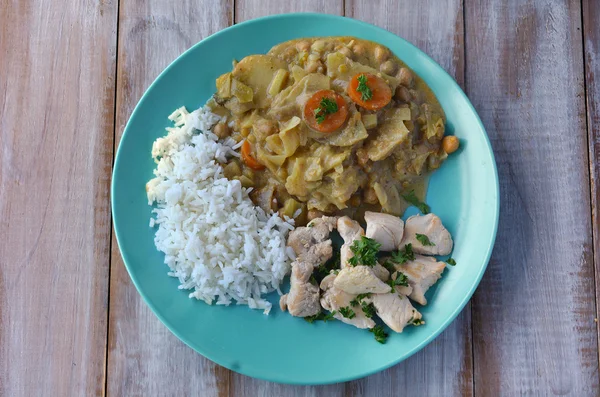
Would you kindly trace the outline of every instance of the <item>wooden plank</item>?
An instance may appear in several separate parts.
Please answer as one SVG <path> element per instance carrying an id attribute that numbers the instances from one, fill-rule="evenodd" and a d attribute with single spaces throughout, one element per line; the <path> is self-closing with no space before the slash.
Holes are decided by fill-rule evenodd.
<path id="1" fill-rule="evenodd" d="M 289 1 L 268 0 L 235 0 L 235 19 L 236 23 L 266 15 L 293 12 L 317 12 L 343 15 L 343 0 L 337 0 L 330 1 L 324 0 Z M 332 396 L 330 397 L 341 396 L 344 391 L 342 385 L 312 386 L 291 386 L 278 384 L 250 378 L 231 371 L 230 384 L 231 396 L 259 396 L 263 397 L 298 396 Z"/>
<path id="2" fill-rule="evenodd" d="M 97 2 L 32 0 L 3 2 L 0 6 L 0 147 L 0 227 L 3 232 L 0 241 L 0 396 L 79 395 L 101 395 L 104 391 L 108 275 L 110 235 L 109 185 L 113 145 L 114 81 L 116 33 L 116 2 Z"/>
<path id="3" fill-rule="evenodd" d="M 493 258 L 473 301 L 475 394 L 484 396 L 553 395 L 596 396 L 600 393 L 598 375 L 598 350 L 595 317 L 590 200 L 584 94 L 580 4 L 579 0 L 557 1 L 545 0 L 525 2 L 514 0 L 493 3 L 467 0 L 466 5 L 466 89 L 488 130 L 495 152 L 500 177 L 501 217 Z"/>
<path id="4" fill-rule="evenodd" d="M 131 282 L 122 261 L 116 242 L 113 239 L 110 290 L 109 348 L 108 371 L 108 395 L 115 396 L 199 395 L 204 397 L 228 395 L 228 371 L 204 358 L 185 345 L 167 330 L 144 303 Z M 120 0 L 118 54 L 116 131 L 119 138 L 134 107 L 146 88 L 167 65 L 185 50 L 203 38 L 230 25 L 232 21 L 232 1 L 219 2 L 208 0 L 192 2 L 168 2 L 153 0 L 141 3 L 133 0 Z"/>
<path id="5" fill-rule="evenodd" d="M 587 104 L 587 115 L 591 195 L 592 222 L 593 234 L 593 246 L 595 270 L 596 294 L 596 322 L 600 316 L 600 221 L 599 217 L 600 205 L 600 76 L 595 75 L 600 69 L 600 4 L 596 1 L 582 0 L 583 12 L 583 25 L 585 60 Z M 600 328 L 598 328 L 598 343 L 600 346 Z"/>
<path id="6" fill-rule="evenodd" d="M 390 396 L 402 391 L 402 396 L 471 396 L 473 392 L 473 374 L 470 303 L 444 333 L 423 350 L 402 363 L 379 374 L 346 385 L 346 396 Z M 410 41 L 432 57 L 462 85 L 464 81 L 464 30 L 462 1 L 458 0 L 443 2 L 432 0 L 415 2 L 388 0 L 346 0 L 346 15 L 358 19 L 380 26 Z"/>

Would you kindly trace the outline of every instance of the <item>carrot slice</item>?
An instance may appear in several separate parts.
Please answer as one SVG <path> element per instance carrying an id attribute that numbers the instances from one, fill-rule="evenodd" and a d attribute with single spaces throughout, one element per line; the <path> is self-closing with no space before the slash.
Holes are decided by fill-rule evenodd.
<path id="1" fill-rule="evenodd" d="M 252 156 L 251 151 L 251 147 L 250 143 L 246 140 L 245 140 L 241 148 L 241 155 L 242 159 L 246 165 L 252 169 L 257 170 L 261 170 L 265 168 L 265 166 L 261 164 Z"/>
<path id="2" fill-rule="evenodd" d="M 322 90 L 315 93 L 306 103 L 304 110 L 304 118 L 309 127 L 317 131 L 324 133 L 330 133 L 340 128 L 345 122 L 348 115 L 348 111 L 346 102 L 343 97 L 332 90 Z"/>
<path id="3" fill-rule="evenodd" d="M 351 80 L 347 88 L 347 93 L 354 102 L 365 109 L 372 110 L 376 110 L 384 107 L 391 101 L 392 95 L 391 89 L 384 79 L 375 75 L 367 73 L 357 73 Z M 366 93 L 364 89 L 364 84 L 361 85 L 361 79 L 364 83 L 366 77 Z"/>

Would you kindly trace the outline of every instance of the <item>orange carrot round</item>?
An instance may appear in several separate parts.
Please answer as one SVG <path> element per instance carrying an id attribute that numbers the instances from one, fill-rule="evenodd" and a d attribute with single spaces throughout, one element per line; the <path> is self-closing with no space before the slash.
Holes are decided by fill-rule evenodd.
<path id="1" fill-rule="evenodd" d="M 382 78 L 372 74 L 366 73 L 357 73 L 351 80 L 347 88 L 347 93 L 354 102 L 365 109 L 372 110 L 376 110 L 384 107 L 391 101 L 392 95 L 391 88 Z"/>
<path id="2" fill-rule="evenodd" d="M 252 156 L 251 151 L 251 146 L 249 142 L 245 140 L 242 145 L 241 150 L 241 155 L 242 159 L 246 165 L 252 169 L 257 170 L 261 170 L 265 168 L 265 166 L 261 164 Z"/>
<path id="3" fill-rule="evenodd" d="M 307 102 L 304 108 L 304 118 L 309 127 L 317 131 L 324 133 L 330 133 L 340 128 L 345 122 L 348 115 L 348 111 L 346 102 L 343 97 L 332 90 L 322 90 L 315 93 Z"/>

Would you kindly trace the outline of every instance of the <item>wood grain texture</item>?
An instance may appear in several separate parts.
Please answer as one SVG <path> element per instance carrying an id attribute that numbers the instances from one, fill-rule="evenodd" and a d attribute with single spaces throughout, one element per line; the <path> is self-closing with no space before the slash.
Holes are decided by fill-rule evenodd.
<path id="1" fill-rule="evenodd" d="M 600 195 L 600 2 L 592 0 L 583 0 L 582 4 L 583 18 L 583 34 L 585 58 L 587 105 L 587 115 L 589 158 L 593 239 L 593 244 L 595 271 L 596 301 L 596 323 L 600 315 Z M 600 346 L 600 329 L 598 329 L 598 343 Z"/>
<path id="2" fill-rule="evenodd" d="M 185 345 L 167 330 L 142 300 L 132 283 L 122 262 L 117 243 L 113 239 L 110 288 L 110 304 L 108 362 L 108 396 L 157 396 L 166 395 L 211 397 L 229 395 L 228 384 L 228 371 L 206 359 Z M 120 0 L 118 54 L 118 71 L 116 128 L 118 141 L 131 112 L 144 91 L 165 67 L 185 50 L 203 38 L 230 25 L 232 21 L 232 2 L 211 0 L 166 2 L 158 0 L 140 2 L 132 0 Z"/>
<path id="3" fill-rule="evenodd" d="M 270 0 L 235 0 L 235 22 L 237 23 L 264 16 L 284 13 L 299 12 L 317 12 L 321 13 L 343 15 L 344 9 L 343 4 L 343 0 L 314 0 L 292 1 Z"/>
<path id="4" fill-rule="evenodd" d="M 473 392 L 473 372 L 470 303 L 452 324 L 433 342 L 417 354 L 393 368 L 365 379 L 349 383 L 345 386 L 347 396 L 394 396 L 401 390 L 403 396 L 471 396 Z M 358 19 L 380 26 L 408 40 L 430 55 L 435 60 L 462 85 L 464 81 L 464 30 L 462 1 L 454 0 L 441 3 L 435 0 L 415 2 L 388 0 L 346 0 L 346 15 Z"/>
<path id="5" fill-rule="evenodd" d="M 500 177 L 501 217 L 493 258 L 472 302 L 475 374 L 475 396 L 552 395 L 595 396 L 599 394 L 597 342 L 595 316 L 587 137 L 586 133 L 580 3 L 576 0 L 564 1 L 524 1 L 485 2 L 466 0 L 466 90 L 486 126 L 494 148 Z"/>
<path id="6" fill-rule="evenodd" d="M 96 2 L 31 0 L 27 1 L 4 1 L 0 6 L 0 229 L 2 233 L 0 240 L 0 396 L 34 396 L 101 395 L 104 391 L 108 275 L 110 234 L 109 186 L 113 144 L 114 78 L 116 31 L 116 2 Z"/>

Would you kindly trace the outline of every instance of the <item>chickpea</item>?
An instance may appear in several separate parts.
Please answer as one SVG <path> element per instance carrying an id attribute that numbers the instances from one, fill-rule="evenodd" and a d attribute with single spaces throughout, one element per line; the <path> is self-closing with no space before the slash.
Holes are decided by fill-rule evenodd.
<path id="1" fill-rule="evenodd" d="M 307 217 L 308 221 L 312 221 L 314 219 L 322 217 L 324 214 L 323 212 L 315 209 L 312 209 L 308 211 Z"/>
<path id="2" fill-rule="evenodd" d="M 366 54 L 366 50 L 364 46 L 360 44 L 355 44 L 352 49 L 355 55 L 360 56 L 358 57 L 363 56 Z"/>
<path id="3" fill-rule="evenodd" d="M 394 96 L 394 98 L 398 100 L 406 103 L 410 102 L 411 96 L 409 90 L 405 87 L 401 85 L 399 85 L 396 89 Z"/>
<path id="4" fill-rule="evenodd" d="M 275 122 L 271 120 L 265 119 L 260 118 L 254 122 L 253 126 L 253 130 L 254 134 L 260 139 L 265 139 L 269 136 L 278 132 L 278 128 Z"/>
<path id="5" fill-rule="evenodd" d="M 352 58 L 353 55 L 352 50 L 344 46 L 342 46 L 338 51 L 348 58 Z"/>
<path id="6" fill-rule="evenodd" d="M 407 68 L 402 68 L 401 67 L 396 77 L 399 79 L 400 83 L 401 84 L 405 86 L 410 88 L 413 84 L 413 76 L 411 71 Z"/>
<path id="7" fill-rule="evenodd" d="M 296 47 L 299 52 L 308 52 L 311 46 L 309 42 L 307 41 L 300 41 L 296 43 Z"/>
<path id="8" fill-rule="evenodd" d="M 396 63 L 391 60 L 387 60 L 381 64 L 380 69 L 381 72 L 389 75 L 393 75 L 396 71 L 397 67 Z"/>
<path id="9" fill-rule="evenodd" d="M 455 136 L 445 136 L 442 141 L 442 147 L 444 151 L 448 154 L 450 154 L 456 151 L 459 147 L 459 139 Z"/>
<path id="10" fill-rule="evenodd" d="M 320 52 L 322 52 L 325 48 L 325 41 L 323 40 L 316 40 L 312 45 L 311 47 L 313 51 Z"/>
<path id="11" fill-rule="evenodd" d="M 306 64 L 305 69 L 307 72 L 312 73 L 316 73 L 320 66 L 322 68 L 323 66 L 321 62 L 317 60 L 315 61 L 310 61 Z"/>
<path id="12" fill-rule="evenodd" d="M 216 136 L 220 139 L 222 139 L 230 135 L 231 131 L 229 127 L 226 123 L 222 122 L 220 122 L 214 127 L 213 131 Z"/>
<path id="13" fill-rule="evenodd" d="M 382 63 L 388 59 L 390 55 L 389 50 L 381 46 L 376 46 L 374 50 L 374 55 L 375 59 L 378 63 Z"/>
<path id="14" fill-rule="evenodd" d="M 363 195 L 363 199 L 365 203 L 372 204 L 376 204 L 378 203 L 378 199 L 375 191 L 374 188 L 370 187 L 368 189 L 364 190 Z"/>

